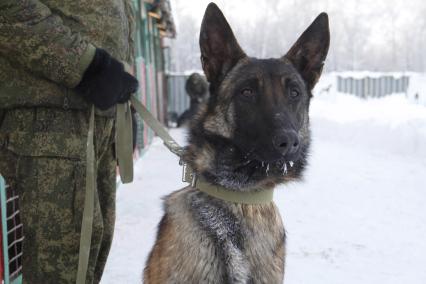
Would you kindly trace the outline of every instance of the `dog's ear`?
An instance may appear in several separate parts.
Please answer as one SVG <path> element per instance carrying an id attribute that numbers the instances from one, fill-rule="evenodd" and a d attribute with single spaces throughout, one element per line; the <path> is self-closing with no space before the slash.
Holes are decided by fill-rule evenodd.
<path id="1" fill-rule="evenodd" d="M 202 67 L 209 82 L 214 84 L 219 83 L 234 65 L 242 58 L 246 56 L 245 54 L 239 45 L 229 25 L 220 9 L 214 3 L 210 3 L 206 9 L 202 23 L 199 40 L 201 52 L 201 59 Z"/>
<path id="2" fill-rule="evenodd" d="M 329 49 L 330 37 L 328 15 L 325 13 L 321 13 L 303 33 L 296 42 L 290 49 L 284 57 L 290 60 L 300 73 L 306 82 L 309 89 L 312 90 L 320 77 L 324 63 L 326 57 Z"/>

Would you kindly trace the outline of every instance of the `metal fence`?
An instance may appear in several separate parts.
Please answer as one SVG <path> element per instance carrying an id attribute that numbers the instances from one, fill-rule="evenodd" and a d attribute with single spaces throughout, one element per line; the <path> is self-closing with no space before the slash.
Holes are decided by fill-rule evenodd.
<path id="1" fill-rule="evenodd" d="M 399 76 L 399 77 L 388 75 L 376 77 L 371 77 L 367 76 L 363 78 L 345 77 L 338 75 L 337 78 L 337 91 L 339 92 L 353 94 L 360 97 L 364 98 L 369 97 L 381 97 L 392 94 L 397 93 L 406 93 L 409 85 L 409 76 Z"/>
<path id="2" fill-rule="evenodd" d="M 363 98 L 372 97 L 381 97 L 396 93 L 406 93 L 410 82 L 410 77 L 405 75 L 399 76 L 386 75 L 374 77 L 370 76 L 361 77 L 356 77 L 337 75 L 337 91 L 339 92 L 352 94 Z M 189 76 L 182 74 L 167 74 L 168 104 L 167 109 L 168 113 L 175 113 L 179 115 L 185 111 L 189 106 L 190 101 L 185 89 L 185 83 Z"/>
<path id="3" fill-rule="evenodd" d="M 186 81 L 189 76 L 181 74 L 171 74 L 167 76 L 168 101 L 167 109 L 168 113 L 176 113 L 178 116 L 184 112 L 188 107 L 189 109 L 190 101 L 189 97 L 186 93 L 185 86 Z"/>
<path id="4" fill-rule="evenodd" d="M 0 242 L 2 245 L 0 254 L 1 258 L 0 263 L 2 266 L 0 270 L 0 283 L 9 284 L 18 284 L 22 283 L 22 252 L 23 248 L 22 243 L 24 238 L 23 233 L 23 226 L 20 219 L 20 214 L 18 200 L 18 195 L 13 187 L 7 187 L 4 180 L 0 174 L 0 200 L 1 208 L 0 212 L 1 220 L 1 233 Z"/>

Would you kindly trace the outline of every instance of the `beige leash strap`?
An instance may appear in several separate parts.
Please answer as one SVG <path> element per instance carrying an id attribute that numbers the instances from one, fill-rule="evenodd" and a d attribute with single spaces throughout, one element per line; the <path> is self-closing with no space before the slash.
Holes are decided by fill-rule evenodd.
<path id="1" fill-rule="evenodd" d="M 129 103 L 117 104 L 116 127 L 116 150 L 118 165 L 122 184 L 133 182 L 133 139 L 132 122 L 132 118 L 131 111 Z"/>
<path id="2" fill-rule="evenodd" d="M 96 186 L 95 156 L 94 143 L 94 106 L 92 106 L 90 114 L 89 129 L 87 143 L 86 166 L 86 184 L 85 197 L 81 230 L 79 254 L 79 258 L 76 282 L 76 284 L 85 284 L 90 252 L 93 223 L 94 211 L 94 198 Z"/>
<path id="3" fill-rule="evenodd" d="M 167 148 L 173 153 L 179 156 L 183 155 L 182 154 L 182 149 L 163 126 L 146 108 L 133 94 L 130 99 L 133 106 L 138 113 L 141 117 L 156 134 L 160 137 Z"/>

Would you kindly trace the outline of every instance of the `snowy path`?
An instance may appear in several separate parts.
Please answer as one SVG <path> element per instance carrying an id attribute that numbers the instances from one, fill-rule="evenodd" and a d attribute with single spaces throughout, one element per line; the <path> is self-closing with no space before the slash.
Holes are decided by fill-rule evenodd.
<path id="1" fill-rule="evenodd" d="M 281 211 L 288 236 L 285 284 L 374 284 L 378 283 L 395 284 L 426 284 L 426 149 L 426 107 L 410 105 L 398 99 L 378 100 L 368 102 L 344 98 L 329 97 L 316 99 L 311 109 L 314 139 L 310 166 L 306 174 L 305 182 L 279 188 L 274 198 Z M 118 189 L 116 234 L 102 283 L 141 283 L 141 275 L 146 257 L 154 241 L 157 224 L 162 216 L 161 197 L 183 186 L 181 182 L 181 170 L 175 157 L 157 140 L 142 159 L 137 163 L 136 180 L 133 184 L 122 186 Z M 180 140 L 184 140 L 183 131 L 175 130 L 171 133 Z"/>

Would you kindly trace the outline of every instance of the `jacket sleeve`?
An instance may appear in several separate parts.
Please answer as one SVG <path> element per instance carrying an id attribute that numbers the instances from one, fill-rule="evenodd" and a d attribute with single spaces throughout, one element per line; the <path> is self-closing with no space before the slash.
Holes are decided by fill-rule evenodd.
<path id="1" fill-rule="evenodd" d="M 80 82 L 84 72 L 94 57 L 95 47 L 86 41 L 77 33 L 73 33 L 68 27 L 64 25 L 61 18 L 53 13 L 49 8 L 40 1 L 36 0 L 0 0 L 0 56 L 7 58 L 12 63 L 17 64 L 28 71 L 70 88 L 74 87 Z"/>
<path id="2" fill-rule="evenodd" d="M 127 59 L 127 63 L 128 63 L 133 66 L 135 62 L 135 33 L 136 29 L 135 22 L 136 24 L 135 16 L 135 12 L 133 6 L 133 1 L 131 0 L 126 0 L 125 3 L 125 7 L 126 15 L 128 19 L 129 27 L 129 43 L 130 49 L 129 56 Z"/>

